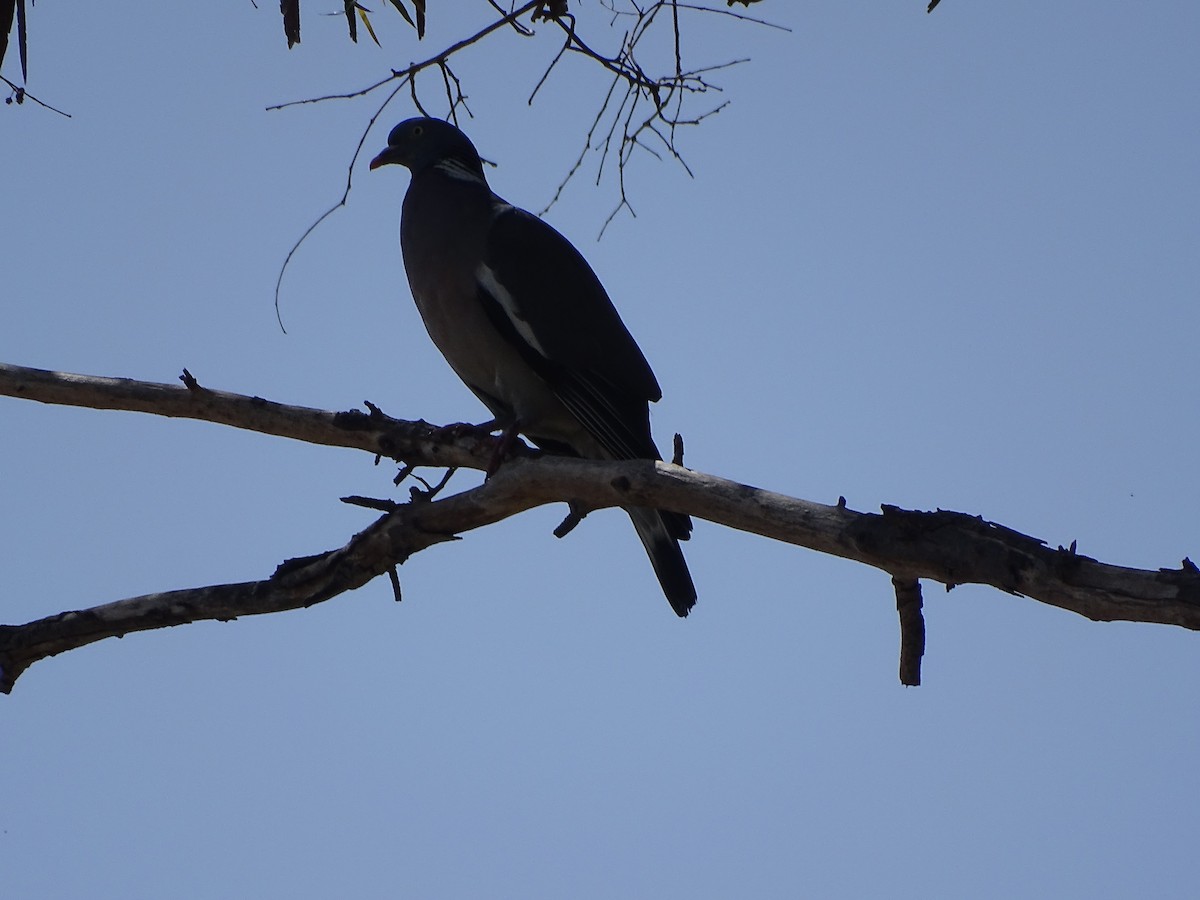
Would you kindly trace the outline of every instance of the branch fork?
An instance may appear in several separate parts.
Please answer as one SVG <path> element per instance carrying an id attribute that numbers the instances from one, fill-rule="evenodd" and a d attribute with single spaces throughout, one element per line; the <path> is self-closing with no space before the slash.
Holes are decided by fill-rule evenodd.
<path id="1" fill-rule="evenodd" d="M 973 582 L 1044 602 L 1098 621 L 1154 622 L 1200 631 L 1200 570 L 1186 557 L 1178 568 L 1143 570 L 1106 564 L 1079 553 L 1074 544 L 1051 549 L 1045 542 L 977 516 L 947 510 L 917 511 L 884 505 L 879 514 L 854 511 L 841 496 L 833 506 L 798 499 L 668 463 L 593 461 L 519 451 L 482 484 L 446 496 L 444 489 L 453 467 L 487 470 L 493 441 L 387 417 L 380 410 L 335 412 L 292 406 L 202 387 L 189 373 L 183 386 L 62 373 L 0 364 L 0 396 L 101 409 L 117 409 L 196 419 L 318 444 L 354 448 L 404 462 L 406 475 L 416 466 L 447 469 L 442 479 L 406 502 L 375 501 L 385 513 L 342 547 L 285 562 L 263 580 L 155 593 L 61 613 L 24 624 L 0 626 L 0 691 L 10 692 L 18 676 L 35 661 L 110 637 L 203 620 L 223 621 L 315 605 L 388 574 L 397 600 L 401 596 L 396 568 L 417 552 L 538 506 L 566 501 L 571 512 L 555 534 L 567 534 L 592 508 L 643 506 L 673 510 L 717 524 L 870 565 L 890 575 L 901 625 L 901 682 L 918 685 L 926 634 L 920 587 L 922 578 L 951 586 Z"/>

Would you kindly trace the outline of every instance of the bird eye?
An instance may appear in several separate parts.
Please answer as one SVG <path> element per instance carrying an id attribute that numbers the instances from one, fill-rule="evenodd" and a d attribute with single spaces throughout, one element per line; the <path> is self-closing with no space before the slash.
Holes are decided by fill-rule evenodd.
<path id="1" fill-rule="evenodd" d="M 424 132 L 424 127 L 420 125 L 415 125 L 412 130 L 412 135 L 415 137 L 420 137 Z"/>

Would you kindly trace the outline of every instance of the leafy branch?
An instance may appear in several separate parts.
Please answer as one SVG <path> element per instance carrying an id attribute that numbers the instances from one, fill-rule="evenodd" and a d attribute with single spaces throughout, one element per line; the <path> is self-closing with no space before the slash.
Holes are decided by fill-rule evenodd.
<path id="1" fill-rule="evenodd" d="M 604 0 L 614 25 L 624 25 L 614 49 L 601 51 L 591 39 L 585 40 L 565 1 L 532 0 L 507 12 L 494 0 L 487 2 L 502 15 L 483 28 L 432 55 L 360 88 L 274 104 L 267 110 L 278 110 L 315 103 L 363 98 L 391 86 L 359 137 L 341 199 L 322 215 L 297 242 L 297 247 L 318 223 L 348 200 L 354 166 L 370 128 L 404 89 L 421 115 L 441 114 L 458 124 L 460 113 L 471 115 L 463 85 L 451 64 L 452 58 L 502 29 L 510 28 L 524 39 L 537 36 L 533 25 L 542 20 L 560 29 L 564 41 L 527 98 L 530 105 L 559 63 L 568 54 L 584 57 L 612 76 L 580 153 L 557 188 L 547 210 L 557 201 L 569 181 L 580 171 L 589 152 L 599 152 L 595 181 L 600 182 L 612 156 L 616 159 L 619 201 L 604 226 L 624 208 L 633 213 L 625 185 L 625 168 L 638 148 L 661 160 L 670 156 L 692 175 L 677 146 L 677 130 L 699 124 L 725 107 L 728 100 L 693 111 L 685 100 L 722 91 L 710 78 L 713 73 L 748 61 L 743 58 L 685 68 L 681 16 L 713 15 L 787 32 L 784 27 L 748 15 L 698 3 L 656 0 L 644 6 L 632 0 Z M 445 104 L 436 108 L 422 99 L 418 76 L 434 70 L 437 90 Z M 645 63 L 642 55 L 661 43 L 654 39 L 663 28 L 670 28 L 669 60 Z"/>

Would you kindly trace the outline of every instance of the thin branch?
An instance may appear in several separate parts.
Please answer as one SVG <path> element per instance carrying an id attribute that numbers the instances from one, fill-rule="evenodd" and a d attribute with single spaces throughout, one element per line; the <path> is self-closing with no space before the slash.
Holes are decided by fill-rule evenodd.
<path id="1" fill-rule="evenodd" d="M 527 100 L 527 105 L 531 106 L 538 93 L 547 80 L 554 69 L 564 56 L 570 47 L 570 40 L 568 36 L 549 64 L 541 77 L 535 85 Z"/>
<path id="2" fill-rule="evenodd" d="M 406 80 L 415 107 L 424 115 L 430 114 L 418 95 L 417 76 L 428 68 L 437 67 L 441 74 L 449 118 L 457 123 L 457 111 L 466 105 L 466 93 L 447 62 L 455 54 L 508 26 L 527 38 L 534 32 L 518 21 L 528 13 L 534 22 L 544 18 L 555 23 L 563 32 L 564 42 L 528 95 L 530 105 L 567 52 L 582 56 L 611 72 L 614 80 L 607 90 L 579 157 L 563 178 L 545 210 L 552 207 L 577 172 L 589 149 L 601 150 L 596 176 L 599 184 L 611 152 L 616 160 L 619 201 L 599 231 L 601 235 L 622 209 L 633 211 L 623 176 L 636 148 L 651 150 L 642 135 L 647 129 L 655 131 L 670 155 L 692 175 L 676 145 L 678 127 L 698 124 L 723 108 L 724 104 L 698 115 L 684 115 L 684 97 L 720 89 L 706 79 L 709 74 L 745 60 L 735 60 L 686 70 L 683 63 L 683 14 L 718 14 L 738 21 L 790 31 L 782 26 L 728 10 L 674 0 L 659 0 L 643 5 L 630 1 L 627 11 L 606 3 L 614 22 L 629 20 L 630 26 L 621 36 L 617 49 L 610 56 L 579 34 L 576 19 L 566 11 L 567 3 L 529 2 L 507 14 L 496 0 L 487 1 L 502 16 L 472 35 L 457 42 L 425 60 L 391 72 L 388 76 L 357 90 L 272 105 L 269 110 L 329 100 L 358 98 L 373 92 L 396 79 Z M 670 11 L 670 62 L 663 61 L 664 74 L 652 76 L 637 56 L 640 47 L 653 31 L 663 11 Z M 627 85 L 623 101 L 613 111 L 606 138 L 594 149 L 592 141 L 619 81 Z M 345 197 L 309 227 L 293 248 L 292 253 L 324 218 L 345 203 Z M 654 111 L 633 124 L 641 101 L 650 101 Z M 290 259 L 291 253 L 280 272 L 280 282 Z M 278 283 L 275 296 L 278 314 Z"/>
<path id="3" fill-rule="evenodd" d="M 401 80 L 380 105 L 369 119 L 361 134 L 347 167 L 346 183 L 340 199 L 316 218 L 305 230 L 289 250 L 279 271 L 274 291 L 274 306 L 281 331 L 287 332 L 282 320 L 280 304 L 280 296 L 283 279 L 290 262 L 299 248 L 318 226 L 338 209 L 346 206 L 352 187 L 354 167 L 372 127 L 406 83 L 413 85 L 415 102 L 415 82 L 410 78 Z"/>
<path id="4" fill-rule="evenodd" d="M 394 72 L 376 82 L 365 87 L 344 93 L 324 95 L 267 106 L 266 111 L 284 110 L 291 107 L 317 103 L 332 100 L 357 98 L 371 93 L 399 77 L 404 73 Z"/>
<path id="5" fill-rule="evenodd" d="M 332 214 L 346 205 L 352 188 L 354 167 L 367 137 L 376 122 L 402 88 L 407 84 L 415 107 L 424 115 L 428 115 L 417 94 L 416 75 L 431 67 L 437 67 L 441 73 L 448 103 L 448 115 L 456 119 L 455 113 L 460 106 L 470 113 L 460 81 L 450 68 L 447 61 L 454 54 L 478 42 L 492 33 L 516 21 L 519 17 L 541 7 L 542 3 L 532 0 L 520 8 L 503 16 L 474 34 L 451 45 L 438 54 L 401 70 L 394 70 L 389 76 L 358 90 L 268 106 L 267 110 L 280 110 L 293 106 L 336 99 L 351 99 L 364 96 L 393 81 L 399 82 L 376 110 L 363 130 L 348 166 L 345 187 L 339 200 L 319 215 L 305 230 L 289 250 L 280 268 L 274 292 L 274 305 L 280 329 L 286 334 L 280 307 L 280 294 L 284 276 L 295 254 L 308 237 Z"/>
<path id="6" fill-rule="evenodd" d="M 673 41 L 675 60 L 675 72 L 677 80 L 683 76 L 681 53 L 681 43 L 679 23 L 679 7 L 676 0 L 672 0 L 671 4 L 672 12 L 673 36 Z"/>
<path id="7" fill-rule="evenodd" d="M 421 102 L 417 92 L 417 84 L 416 79 L 408 79 L 407 83 L 410 89 L 410 97 L 414 106 L 422 116 L 429 116 L 429 112 L 425 108 Z"/>
<path id="8" fill-rule="evenodd" d="M 685 3 L 678 3 L 679 8 L 701 13 L 706 13 L 721 16 L 725 16 L 749 23 L 785 32 L 792 33 L 792 29 L 783 25 L 727 9 L 708 7 Z"/>
<path id="9" fill-rule="evenodd" d="M 530 29 L 520 23 L 514 18 L 509 22 L 515 32 L 523 37 L 530 37 L 535 33 Z M 502 14 L 510 14 L 495 0 L 488 0 L 488 3 L 498 12 Z"/>
<path id="10" fill-rule="evenodd" d="M 425 69 L 442 64 L 451 56 L 483 39 L 492 33 L 508 25 L 515 23 L 518 18 L 542 5 L 538 0 L 531 0 L 516 10 L 503 16 L 474 34 L 450 45 L 440 52 L 420 62 L 411 64 L 405 69 L 395 70 L 387 77 L 364 88 L 341 94 L 336 94 L 285 102 L 266 107 L 267 110 L 280 110 L 294 106 L 339 99 L 352 99 L 372 92 L 390 81 L 398 79 L 411 79 Z"/>
<path id="11" fill-rule="evenodd" d="M 546 209 L 551 207 L 577 172 L 589 149 L 600 150 L 595 183 L 601 183 L 611 153 L 615 158 L 619 199 L 600 229 L 600 236 L 624 208 L 634 214 L 623 174 L 636 149 L 641 149 L 660 159 L 664 158 L 646 142 L 643 132 L 652 131 L 671 157 L 693 176 L 677 146 L 677 131 L 681 126 L 696 125 L 725 107 L 724 103 L 698 115 L 684 114 L 685 97 L 721 89 L 706 79 L 706 74 L 747 61 L 740 59 L 686 70 L 683 65 L 681 10 L 691 13 L 718 13 L 756 24 L 770 24 L 726 11 L 669 0 L 657 0 L 643 8 L 630 2 L 631 10 L 621 10 L 606 4 L 613 14 L 614 23 L 623 18 L 631 19 L 630 27 L 623 33 L 618 50 L 610 56 L 601 53 L 579 35 L 572 17 L 563 17 L 556 21 L 568 39 L 566 48 L 599 64 L 613 73 L 616 81 L 626 83 L 623 99 L 611 113 L 605 137 L 598 145 L 593 145 L 593 138 L 611 100 L 615 83 L 609 87 L 578 158 L 561 181 Z M 636 56 L 641 43 L 650 33 L 660 13 L 670 11 L 672 60 L 670 73 L 656 77 L 649 75 Z M 645 100 L 652 104 L 652 112 L 639 118 L 639 104 Z"/>
<path id="12" fill-rule="evenodd" d="M 621 80 L 619 76 L 614 76 L 603 102 L 585 136 L 585 141 L 578 157 L 556 189 L 551 199 L 538 214 L 543 216 L 557 203 L 566 187 L 581 167 L 588 152 L 592 147 L 592 141 L 617 86 Z"/>
<path id="13" fill-rule="evenodd" d="M 50 111 L 71 119 L 72 115 L 39 99 L 30 93 L 23 87 L 17 85 L 0 74 L 0 80 L 10 88 L 12 92 L 11 96 L 5 99 L 6 104 L 15 103 L 20 106 L 25 100 L 29 100 Z"/>
<path id="14" fill-rule="evenodd" d="M 473 118 L 473 114 L 467 104 L 467 98 L 463 91 L 461 81 L 453 71 L 447 61 L 442 61 L 438 67 L 442 75 L 447 101 L 450 118 L 457 124 L 458 122 L 457 111 L 460 107 L 466 111 L 467 115 Z"/>

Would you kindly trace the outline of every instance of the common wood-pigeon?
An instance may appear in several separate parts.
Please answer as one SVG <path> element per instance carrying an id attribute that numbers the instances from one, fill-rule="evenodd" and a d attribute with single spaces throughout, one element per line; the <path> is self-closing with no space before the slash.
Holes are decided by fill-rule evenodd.
<path id="1" fill-rule="evenodd" d="M 457 127 L 438 119 L 416 118 L 399 123 L 388 136 L 388 146 L 371 161 L 370 169 L 393 163 L 409 168 L 412 178 L 402 206 L 400 242 L 411 291 L 430 336 L 454 370 L 509 433 L 522 432 L 543 451 L 592 459 L 661 460 L 649 427 L 648 402 L 660 400 L 661 389 L 649 365 L 590 266 L 569 241 L 541 219 L 502 200 L 489 188 L 477 149 Z M 685 617 L 696 601 L 696 591 L 678 542 L 690 537 L 690 517 L 670 511 L 628 506 L 627 510 L 673 610 Z"/>

